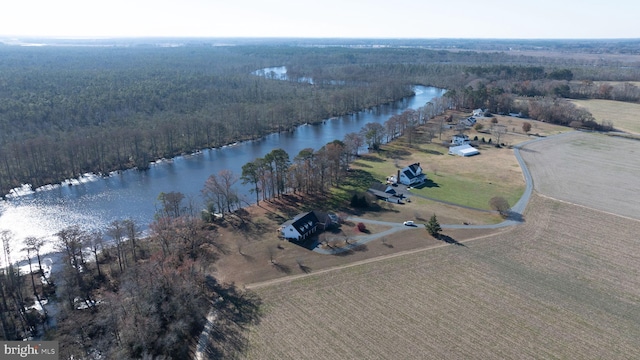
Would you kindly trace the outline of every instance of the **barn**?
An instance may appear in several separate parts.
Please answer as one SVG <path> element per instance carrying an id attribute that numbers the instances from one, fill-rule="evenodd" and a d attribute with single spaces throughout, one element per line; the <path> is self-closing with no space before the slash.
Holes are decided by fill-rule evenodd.
<path id="1" fill-rule="evenodd" d="M 449 147 L 449 154 L 452 155 L 456 155 L 466 157 L 475 155 L 479 154 L 479 151 L 475 148 L 468 144 L 463 144 L 465 145 L 453 146 Z"/>

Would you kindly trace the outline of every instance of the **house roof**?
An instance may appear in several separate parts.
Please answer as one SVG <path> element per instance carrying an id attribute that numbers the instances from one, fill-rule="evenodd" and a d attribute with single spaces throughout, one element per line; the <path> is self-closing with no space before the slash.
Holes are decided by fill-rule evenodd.
<path id="1" fill-rule="evenodd" d="M 315 212 L 311 211 L 312 212 L 301 213 L 297 215 L 292 219 L 282 224 L 281 227 L 293 226 L 298 232 L 298 233 L 303 234 L 309 231 L 314 226 L 319 223 L 319 219 Z"/>
<path id="2" fill-rule="evenodd" d="M 383 191 L 378 190 L 371 188 L 370 187 L 367 191 L 371 193 L 380 198 L 385 199 L 391 198 L 394 195 L 387 193 L 386 193 Z"/>
<path id="3" fill-rule="evenodd" d="M 414 163 L 402 169 L 402 172 L 407 178 L 412 179 L 422 174 L 422 170 L 419 163 Z"/>
<path id="4" fill-rule="evenodd" d="M 397 193 L 396 192 L 393 188 L 388 185 L 381 183 L 375 182 L 370 185 L 370 189 L 380 191 L 384 193 L 393 194 Z"/>
<path id="5" fill-rule="evenodd" d="M 417 175 L 408 169 L 406 170 L 403 171 L 403 172 L 407 178 L 412 179 L 416 177 Z"/>

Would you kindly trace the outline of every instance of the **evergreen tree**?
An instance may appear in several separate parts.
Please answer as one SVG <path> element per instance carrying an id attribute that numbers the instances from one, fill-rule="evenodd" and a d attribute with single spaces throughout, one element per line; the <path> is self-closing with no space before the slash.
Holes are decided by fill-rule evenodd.
<path id="1" fill-rule="evenodd" d="M 442 230 L 442 229 L 437 219 L 435 214 L 433 214 L 428 222 L 425 226 L 430 235 L 437 237 Z"/>

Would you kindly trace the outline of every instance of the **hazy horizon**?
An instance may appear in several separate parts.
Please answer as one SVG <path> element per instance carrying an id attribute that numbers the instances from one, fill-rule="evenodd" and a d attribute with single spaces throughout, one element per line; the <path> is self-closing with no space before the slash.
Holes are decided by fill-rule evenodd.
<path id="1" fill-rule="evenodd" d="M 81 0 L 23 0 L 0 5 L 0 37 L 9 38 L 103 39 L 124 38 L 271 38 L 426 39 L 640 39 L 640 28 L 636 24 L 636 14 L 640 13 L 640 3 L 629 0 L 612 0 L 605 3 L 595 0 L 561 2 L 550 0 L 516 4 L 502 0 L 488 0 L 481 2 L 470 0 L 452 0 L 448 2 L 400 1 L 392 4 L 381 0 L 327 0 L 321 3 L 301 0 L 274 0 L 267 3 L 257 0 L 234 2 L 215 0 L 139 0 L 134 2 L 127 0 L 100 0 L 89 3 Z"/>

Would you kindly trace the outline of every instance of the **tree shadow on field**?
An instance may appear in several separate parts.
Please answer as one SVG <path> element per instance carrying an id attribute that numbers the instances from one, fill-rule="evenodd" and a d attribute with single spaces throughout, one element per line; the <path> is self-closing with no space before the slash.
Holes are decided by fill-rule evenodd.
<path id="1" fill-rule="evenodd" d="M 394 248 L 394 245 L 389 243 L 387 239 L 388 238 L 383 238 L 382 237 L 381 242 L 385 247 L 392 249 L 390 248 Z"/>
<path id="2" fill-rule="evenodd" d="M 519 151 L 524 152 L 534 153 L 538 153 L 538 151 L 528 148 L 524 147 L 520 147 L 519 149 L 518 147 Z"/>
<path id="3" fill-rule="evenodd" d="M 382 154 L 383 155 L 387 158 L 391 158 L 401 160 L 405 157 L 411 155 L 411 152 L 405 149 L 391 149 L 389 150 L 383 151 Z"/>
<path id="4" fill-rule="evenodd" d="M 365 163 L 356 161 L 356 162 L 353 163 L 353 164 L 363 168 L 373 168 L 373 166 L 366 164 Z"/>
<path id="5" fill-rule="evenodd" d="M 435 150 L 427 149 L 420 149 L 421 152 L 432 155 L 443 155 L 443 153 Z"/>
<path id="6" fill-rule="evenodd" d="M 368 251 L 368 247 L 364 244 L 360 244 L 346 249 L 343 251 L 333 254 L 336 256 L 341 256 L 341 257 L 345 256 L 349 256 L 354 254 L 357 252 L 364 252 Z"/>
<path id="7" fill-rule="evenodd" d="M 250 326 L 259 324 L 262 313 L 261 309 L 262 301 L 258 295 L 248 290 L 241 290 L 233 284 L 222 284 L 213 279 L 207 278 L 207 287 L 215 293 L 214 307 L 217 315 L 208 334 L 204 352 L 205 358 L 209 359 L 228 358 L 237 358 L 247 350 L 248 342 L 246 333 Z"/>
<path id="8" fill-rule="evenodd" d="M 238 246 L 238 254 L 239 254 L 247 261 L 251 262 L 255 261 L 255 258 L 252 256 L 244 252 L 244 250 L 242 246 Z"/>
<path id="9" fill-rule="evenodd" d="M 271 212 L 268 212 L 265 216 L 270 220 L 271 220 L 278 223 L 284 223 L 288 219 L 279 214 Z"/>
<path id="10" fill-rule="evenodd" d="M 517 221 L 515 222 L 524 223 L 525 221 L 524 217 L 522 214 L 509 210 L 506 215 L 505 219 L 508 220 Z"/>
<path id="11" fill-rule="evenodd" d="M 292 271 L 290 266 L 276 262 L 272 262 L 272 266 L 279 272 L 280 272 L 287 274 L 291 274 Z"/>
<path id="12" fill-rule="evenodd" d="M 459 242 L 451 237 L 447 235 L 441 234 L 440 233 L 437 237 L 437 239 L 449 244 L 451 244 L 459 246 L 466 247 L 464 244 Z"/>
<path id="13" fill-rule="evenodd" d="M 304 261 L 297 259 L 299 260 L 296 260 L 298 266 L 301 271 L 308 274 L 309 273 L 313 270 L 308 266 L 307 266 L 302 262 Z"/>
<path id="14" fill-rule="evenodd" d="M 434 188 L 439 187 L 438 183 L 434 182 L 432 179 L 428 178 L 422 183 L 414 186 L 413 187 L 417 189 L 428 188 Z"/>
<path id="15" fill-rule="evenodd" d="M 372 162 L 376 162 L 380 163 L 385 161 L 385 160 L 375 155 L 368 154 L 364 154 L 360 156 L 361 161 L 362 160 Z"/>

